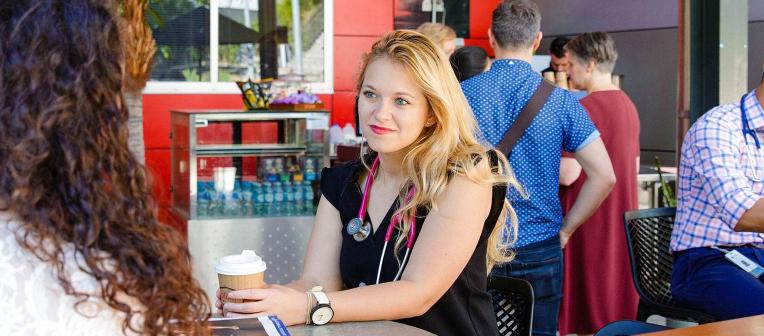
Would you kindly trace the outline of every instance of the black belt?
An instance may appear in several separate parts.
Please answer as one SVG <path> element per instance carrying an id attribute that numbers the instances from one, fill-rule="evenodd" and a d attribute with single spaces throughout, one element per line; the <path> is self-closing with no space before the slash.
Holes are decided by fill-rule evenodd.
<path id="1" fill-rule="evenodd" d="M 746 243 L 748 244 L 738 245 L 720 245 L 715 247 L 717 247 L 727 249 L 746 248 L 757 248 L 759 247 L 751 243 Z"/>
<path id="2" fill-rule="evenodd" d="M 751 248 L 761 248 L 751 243 L 746 243 L 748 244 L 738 245 L 719 245 L 714 247 L 716 247 L 726 249 Z M 672 252 L 673 257 L 676 258 L 680 256 L 686 252 L 687 251 L 698 248 L 712 248 L 709 246 L 705 246 L 701 247 L 696 247 L 685 249 L 686 250 L 676 251 Z"/>

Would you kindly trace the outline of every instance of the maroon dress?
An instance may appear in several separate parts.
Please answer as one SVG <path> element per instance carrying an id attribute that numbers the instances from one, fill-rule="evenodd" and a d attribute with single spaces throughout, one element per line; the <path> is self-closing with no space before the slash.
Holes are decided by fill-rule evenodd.
<path id="1" fill-rule="evenodd" d="M 564 250 L 564 266 L 563 297 L 561 305 L 559 324 L 560 335 L 571 333 L 592 334 L 609 322 L 624 319 L 636 319 L 638 297 L 633 285 L 623 224 L 623 213 L 637 208 L 637 174 L 636 159 L 639 155 L 639 137 L 640 125 L 636 107 L 627 95 L 621 90 L 609 90 L 590 93 L 580 101 L 597 127 L 612 162 L 617 181 L 612 191 L 599 208 L 572 236 Z M 584 172 L 570 187 L 561 187 L 560 194 L 563 212 L 567 213 L 573 205 L 586 179 Z M 563 153 L 569 157 L 573 155 Z"/>

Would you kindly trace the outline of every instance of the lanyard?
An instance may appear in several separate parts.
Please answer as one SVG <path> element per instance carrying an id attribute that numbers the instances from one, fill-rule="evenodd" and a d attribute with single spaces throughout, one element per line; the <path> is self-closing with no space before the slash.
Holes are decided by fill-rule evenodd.
<path id="1" fill-rule="evenodd" d="M 746 94 L 744 94 L 741 98 L 740 104 L 741 116 L 742 130 L 744 138 L 746 145 L 748 144 L 748 136 L 751 136 L 754 140 L 757 149 L 761 149 L 760 144 L 760 140 L 759 142 L 758 136 L 754 129 L 750 129 L 749 125 L 746 110 L 745 102 Z"/>
<path id="2" fill-rule="evenodd" d="M 353 218 L 347 225 L 347 233 L 352 236 L 356 241 L 360 242 L 366 239 L 370 234 L 371 226 L 368 222 L 364 222 L 367 210 L 369 196 L 374 177 L 379 165 L 379 158 L 377 157 L 374 161 L 365 182 L 364 187 L 361 204 L 356 218 Z M 390 219 L 384 239 L 384 243 L 382 252 L 378 266 L 378 270 L 375 283 L 379 284 L 381 272 L 387 246 L 392 237 L 393 229 L 397 226 L 401 225 L 401 219 L 398 213 Z M 407 261 L 414 243 L 414 239 L 416 234 L 416 215 L 411 218 L 410 234 L 406 242 L 406 251 L 402 262 L 396 275 L 392 281 L 398 280 Z M 416 192 L 416 188 L 412 186 L 409 189 L 404 199 L 404 204 L 408 203 L 413 197 Z"/>

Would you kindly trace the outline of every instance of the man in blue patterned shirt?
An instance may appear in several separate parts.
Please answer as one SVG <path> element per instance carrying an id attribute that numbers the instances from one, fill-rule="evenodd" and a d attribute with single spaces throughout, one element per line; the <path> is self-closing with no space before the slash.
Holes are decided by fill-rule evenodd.
<path id="1" fill-rule="evenodd" d="M 556 88 L 513 149 L 509 159 L 516 176 L 525 189 L 527 199 L 512 190 L 507 195 L 519 218 L 519 228 L 516 259 L 509 264 L 494 268 L 494 274 L 523 278 L 531 282 L 535 293 L 535 303 L 533 327 L 534 335 L 555 335 L 561 294 L 562 271 L 562 249 L 570 236 L 598 207 L 611 190 L 616 180 L 609 157 L 597 130 L 585 110 L 569 92 Z M 463 82 L 462 88 L 474 112 L 486 141 L 494 146 L 498 144 L 542 81 L 541 76 L 532 70 L 529 63 L 541 40 L 540 15 L 537 5 L 528 0 L 503 0 L 494 11 L 489 36 L 496 58 L 490 70 Z M 575 153 L 575 157 L 587 175 L 587 179 L 576 202 L 564 220 L 558 195 L 561 154 L 563 150 Z"/>

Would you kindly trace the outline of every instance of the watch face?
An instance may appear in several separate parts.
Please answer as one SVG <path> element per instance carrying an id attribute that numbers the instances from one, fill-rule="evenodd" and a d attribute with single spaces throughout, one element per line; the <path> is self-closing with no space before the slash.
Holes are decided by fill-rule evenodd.
<path id="1" fill-rule="evenodd" d="M 332 319 L 333 315 L 333 310 L 328 306 L 320 306 L 313 310 L 311 317 L 313 324 L 318 325 L 323 325 L 327 323 Z"/>

